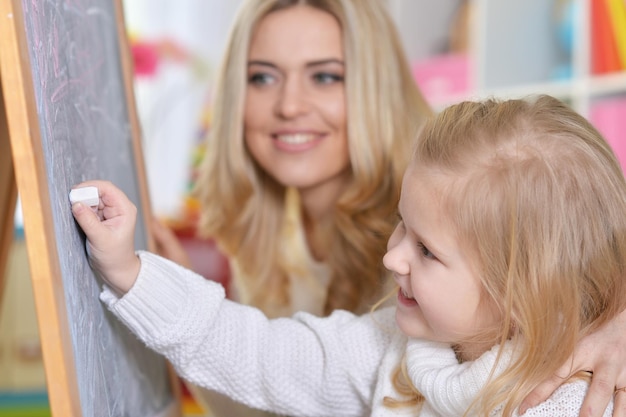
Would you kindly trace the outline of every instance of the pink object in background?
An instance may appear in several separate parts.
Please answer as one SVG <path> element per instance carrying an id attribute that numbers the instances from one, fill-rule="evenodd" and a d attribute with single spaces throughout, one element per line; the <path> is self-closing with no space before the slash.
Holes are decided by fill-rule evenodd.
<path id="1" fill-rule="evenodd" d="M 417 61 L 412 64 L 413 75 L 425 97 L 431 104 L 436 105 L 440 103 L 445 103 L 458 97 L 467 94 L 470 90 L 470 68 L 468 55 L 462 54 L 453 54 L 451 53 L 434 56 L 424 60 Z"/>
<path id="2" fill-rule="evenodd" d="M 590 111 L 589 120 L 600 132 L 610 144 L 620 163 L 623 171 L 626 171 L 626 96 L 601 100 L 592 104 Z"/>
<path id="3" fill-rule="evenodd" d="M 131 43 L 131 48 L 134 64 L 134 71 L 137 76 L 154 76 L 157 70 L 160 58 L 159 53 L 159 49 L 155 43 L 141 41 Z"/>

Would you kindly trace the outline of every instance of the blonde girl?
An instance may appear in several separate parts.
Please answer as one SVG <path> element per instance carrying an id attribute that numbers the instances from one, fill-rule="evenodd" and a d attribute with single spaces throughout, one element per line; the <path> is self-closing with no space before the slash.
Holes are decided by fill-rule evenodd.
<path id="1" fill-rule="evenodd" d="M 421 188 L 404 188 L 402 192 L 433 199 L 456 243 L 480 285 L 480 298 L 474 306 L 496 320 L 483 319 L 475 331 L 463 335 L 464 329 L 456 327 L 460 338 L 450 340 L 460 361 L 471 360 L 486 347 L 497 346 L 496 370 L 501 359 L 507 365 L 496 374 L 491 375 L 472 405 L 483 416 L 497 409 L 505 416 L 511 415 L 530 391 L 557 371 L 564 359 L 572 355 L 578 341 L 618 315 L 626 306 L 626 184 L 619 164 L 607 143 L 585 119 L 554 98 L 545 96 L 534 99 L 502 102 L 463 103 L 448 109 L 427 125 L 420 136 L 411 166 L 405 177 L 405 185 L 421 184 Z M 542 406 L 526 415 L 577 415 L 588 385 L 585 381 L 564 385 Z M 402 243 L 412 239 L 402 223 L 390 240 L 391 247 L 385 258 L 385 265 L 396 271 L 405 266 Z M 433 311 L 428 300 L 421 301 L 432 287 L 443 283 L 407 282 L 400 276 L 402 294 L 414 294 L 425 316 Z M 421 252 L 427 251 L 435 267 L 453 268 L 455 260 L 448 246 L 427 247 L 420 241 Z M 456 314 L 462 314 L 463 300 L 455 300 L 453 291 L 432 308 L 456 308 Z M 406 314 L 417 314 L 415 307 L 405 312 L 399 302 L 397 319 Z M 408 386 L 402 372 L 396 372 L 398 386 Z M 564 375 L 565 382 L 577 381 L 576 369 L 570 369 L 571 379 Z M 453 317 L 456 326 L 461 325 L 463 318 Z M 449 318 L 454 314 L 433 310 Z M 416 390 L 414 400 L 424 400 Z"/>

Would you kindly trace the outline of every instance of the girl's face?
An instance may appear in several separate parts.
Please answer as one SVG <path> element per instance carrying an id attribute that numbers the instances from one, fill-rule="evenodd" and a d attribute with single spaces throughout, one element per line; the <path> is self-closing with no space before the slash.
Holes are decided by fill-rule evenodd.
<path id="1" fill-rule="evenodd" d="M 440 202 L 437 187 L 449 180 L 444 177 L 411 165 L 404 176 L 399 205 L 401 220 L 388 241 L 388 250 L 383 259 L 384 264 L 392 273 L 400 288 L 397 297 L 396 320 L 401 330 L 408 336 L 455 344 L 494 324 L 498 318 L 494 311 L 481 302 L 482 286 L 478 276 L 474 272 L 464 249 L 459 242 Z M 462 344 L 460 350 L 471 360 L 491 346 L 469 346 Z"/>
<path id="2" fill-rule="evenodd" d="M 336 189 L 337 183 L 344 184 L 349 176 L 350 168 L 346 128 L 346 109 L 344 83 L 345 69 L 341 27 L 332 15 L 309 6 L 297 6 L 271 13 L 260 21 L 252 36 L 248 59 L 247 75 L 248 79 L 244 118 L 245 142 L 249 151 L 262 168 L 281 184 L 297 187 L 302 190 L 330 185 Z"/>

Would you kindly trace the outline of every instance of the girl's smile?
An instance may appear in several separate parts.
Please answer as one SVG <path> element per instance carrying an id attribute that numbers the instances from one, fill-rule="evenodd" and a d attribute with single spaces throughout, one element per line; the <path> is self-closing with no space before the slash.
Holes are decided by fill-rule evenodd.
<path id="1" fill-rule="evenodd" d="M 398 303 L 405 306 L 410 307 L 418 306 L 418 304 L 415 298 L 409 296 L 407 291 L 403 289 L 400 287 L 398 291 L 398 297 L 397 295 Z"/>

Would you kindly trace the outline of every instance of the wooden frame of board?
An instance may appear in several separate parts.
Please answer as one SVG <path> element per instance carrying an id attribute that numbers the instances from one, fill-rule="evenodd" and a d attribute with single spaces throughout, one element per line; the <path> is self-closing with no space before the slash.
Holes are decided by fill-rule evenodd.
<path id="1" fill-rule="evenodd" d="M 17 197 L 17 190 L 15 181 L 7 121 L 4 102 L 2 99 L 2 87 L 0 83 L 0 304 L 3 299 L 6 282 L 4 278 L 6 271 L 8 258 L 14 234 L 14 216 Z"/>
<path id="2" fill-rule="evenodd" d="M 77 380 L 61 273 L 50 210 L 50 198 L 47 182 L 31 69 L 23 19 L 22 0 L 1 0 L 0 5 L 0 75 L 2 86 L 0 102 L 7 109 L 8 129 L 4 117 L 0 115 L 0 196 L 0 219 L 2 228 L 0 260 L 1 273 L 0 278 L 0 296 L 3 285 L 4 265 L 12 236 L 16 197 L 19 190 L 25 221 L 25 233 L 46 374 L 50 406 L 53 416 L 76 417 L 82 416 Z M 137 172 L 144 218 L 150 218 L 149 198 L 141 147 L 139 121 L 136 113 L 132 79 L 132 67 L 123 16 L 121 0 L 113 0 L 117 19 L 117 34 L 120 44 L 121 57 L 126 99 L 131 127 Z M 160 415 L 172 417 L 181 415 L 179 381 L 168 364 L 175 403 Z M 148 235 L 148 249 L 154 249 L 153 239 Z"/>

